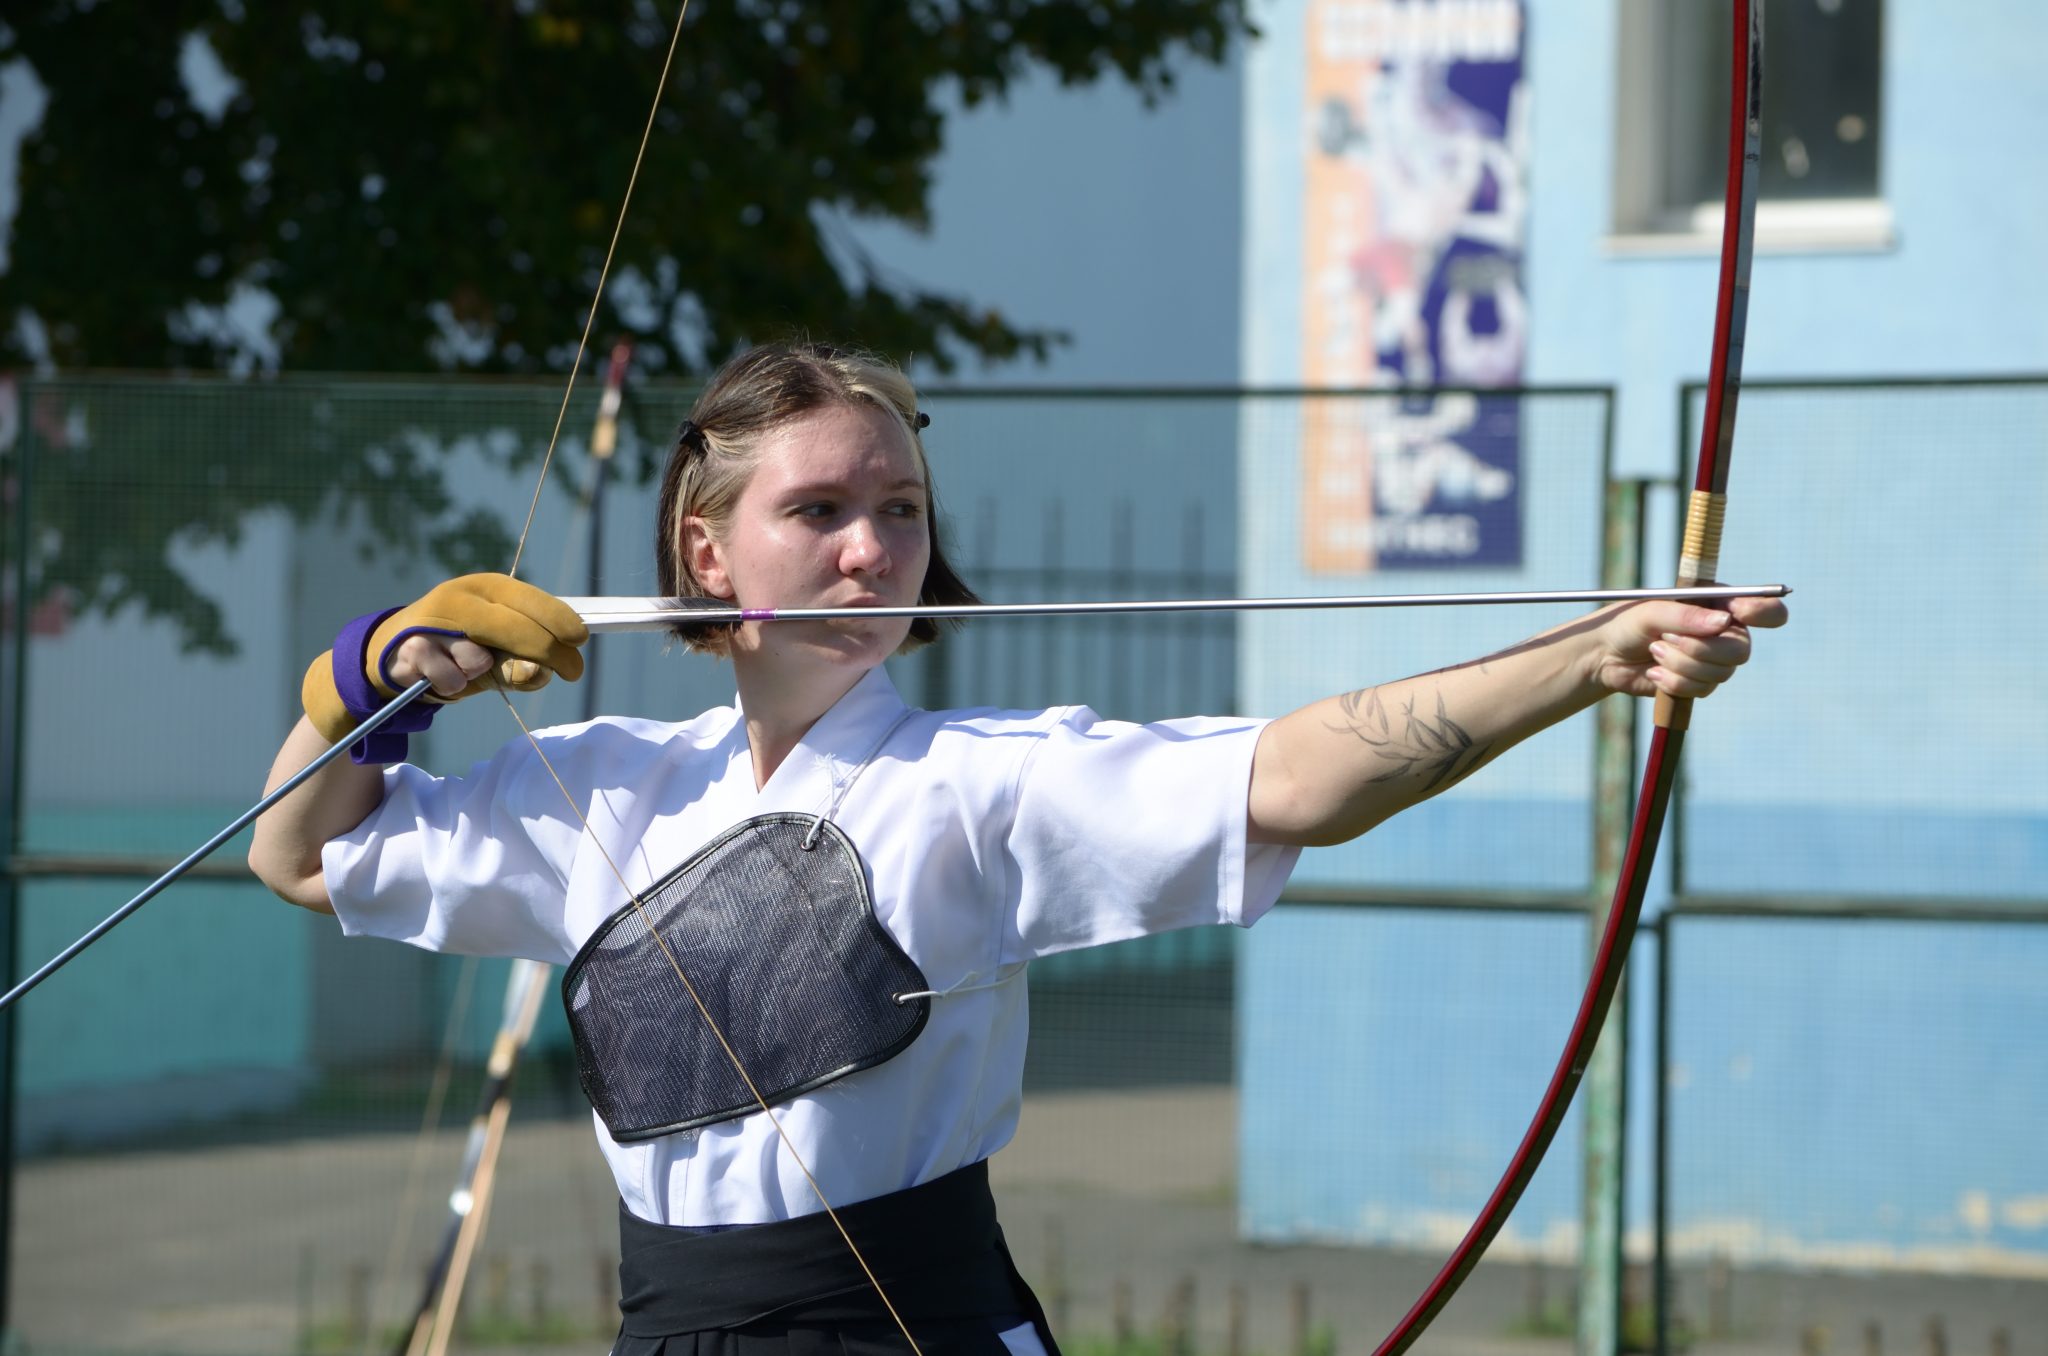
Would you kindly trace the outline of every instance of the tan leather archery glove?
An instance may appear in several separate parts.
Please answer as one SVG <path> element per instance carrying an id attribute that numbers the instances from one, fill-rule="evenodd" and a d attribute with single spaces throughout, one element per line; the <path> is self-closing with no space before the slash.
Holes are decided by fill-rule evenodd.
<path id="1" fill-rule="evenodd" d="M 572 682 L 583 674 L 584 662 L 578 648 L 588 639 L 589 631 L 575 611 L 549 593 L 504 574 L 472 574 L 446 581 L 409 606 L 357 619 L 342 630 L 334 649 L 318 658 L 306 672 L 301 695 L 308 718 L 330 742 L 341 739 L 401 690 L 389 671 L 399 645 L 412 635 L 429 634 L 466 639 L 497 654 L 497 667 L 452 696 L 430 693 L 385 727 L 395 735 L 424 729 L 437 703 L 448 703 L 497 686 L 527 692 L 545 685 L 557 673 Z M 391 761 L 358 756 L 358 761 Z M 371 745 L 383 732 L 362 743 Z"/>

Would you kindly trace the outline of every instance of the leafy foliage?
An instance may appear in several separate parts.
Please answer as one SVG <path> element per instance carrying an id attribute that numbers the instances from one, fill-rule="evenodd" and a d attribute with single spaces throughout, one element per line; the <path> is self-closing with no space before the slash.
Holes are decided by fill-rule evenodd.
<path id="1" fill-rule="evenodd" d="M 195 312 L 257 287 L 278 299 L 276 367 L 305 370 L 539 372 L 567 367 L 668 45 L 671 12 L 647 0 L 327 0 L 317 5 L 221 0 L 154 0 L 147 5 L 48 0 L 15 8 L 0 54 L 25 56 L 50 93 L 45 118 L 23 149 L 20 210 L 0 314 L 29 310 L 43 322 L 54 361 L 68 367 L 212 368 L 230 361 L 232 347 Z M 598 331 L 631 334 L 647 369 L 700 372 L 740 344 L 799 328 L 938 363 L 1043 354 L 1056 335 L 1017 327 L 994 310 L 889 277 L 845 238 L 844 219 L 873 215 L 925 227 L 931 162 L 943 146 L 947 90 L 969 106 L 1001 97 L 1034 66 L 1075 84 L 1117 74 L 1151 98 L 1166 93 L 1183 54 L 1218 60 L 1245 25 L 1244 0 L 883 0 L 860 4 L 699 0 L 688 14 L 614 266 L 620 281 Z M 196 105 L 181 70 L 204 70 L 209 49 L 226 75 L 192 82 L 222 95 Z"/>
<path id="2" fill-rule="evenodd" d="M 25 59 L 48 95 L 42 119 L 23 146 L 9 270 L 0 279 L 0 364 L 247 374 L 274 371 L 549 374 L 569 367 L 668 47 L 674 11 L 651 0 L 149 0 L 23 0 L 0 25 L 0 63 Z M 1000 99 L 1035 69 L 1070 85 L 1120 77 L 1152 101 L 1171 91 L 1177 61 L 1220 58 L 1248 26 L 1243 0 L 694 0 L 663 92 L 595 335 L 636 341 L 636 372 L 690 378 L 749 342 L 808 331 L 938 366 L 1043 357 L 1059 334 L 1017 326 L 992 308 L 890 275 L 849 238 L 848 220 L 877 217 L 927 227 L 931 164 L 943 146 L 947 108 Z M 231 652 L 216 609 L 166 565 L 171 543 L 231 542 L 248 512 L 363 513 L 383 540 L 427 549 L 450 570 L 503 565 L 504 529 L 458 507 L 430 435 L 448 433 L 401 403 L 262 444 L 164 434 L 191 415 L 101 393 L 84 437 L 61 439 L 62 471 L 37 477 L 29 544 L 32 604 L 58 594 L 96 612 L 131 605 L 176 620 L 190 647 Z M 78 423 L 61 389 L 42 390 L 29 421 Z M 516 465 L 540 450 L 524 433 L 502 460 Z"/>

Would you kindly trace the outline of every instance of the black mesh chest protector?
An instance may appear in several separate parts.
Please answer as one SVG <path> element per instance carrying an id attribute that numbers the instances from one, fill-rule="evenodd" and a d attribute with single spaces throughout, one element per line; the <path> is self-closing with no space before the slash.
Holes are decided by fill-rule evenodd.
<path id="1" fill-rule="evenodd" d="M 760 1108 L 648 928 L 656 928 L 765 1099 L 774 1104 L 886 1061 L 907 1047 L 928 1020 L 930 998 L 896 999 L 929 989 L 922 973 L 874 917 L 866 869 L 850 841 L 833 823 L 805 814 L 769 814 L 739 823 L 705 847 L 599 927 L 569 965 L 562 982 L 582 1088 L 615 1140 L 630 1142 L 734 1119 Z"/>

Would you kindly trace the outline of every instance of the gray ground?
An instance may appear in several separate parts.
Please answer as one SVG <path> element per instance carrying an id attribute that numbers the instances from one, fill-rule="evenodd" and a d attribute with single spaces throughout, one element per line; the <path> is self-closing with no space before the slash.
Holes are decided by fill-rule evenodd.
<path id="1" fill-rule="evenodd" d="M 357 1349 L 372 1304 L 380 1330 L 410 1304 L 419 1262 L 439 1228 L 461 1138 L 450 1131 L 419 1152 L 412 1136 L 392 1135 L 29 1162 L 18 1175 L 12 1318 L 17 1348 L 38 1352 L 276 1353 Z M 1341 1356 L 1369 1354 L 1441 1259 L 1381 1250 L 1248 1246 L 1235 1241 L 1229 1191 L 1235 1106 L 1228 1088 L 1062 1093 L 1031 1098 L 1019 1139 L 994 1161 L 1003 1218 L 1020 1265 L 1040 1288 L 1070 1349 L 1125 1324 L 1139 1333 L 1157 1332 L 1190 1281 L 1194 1321 L 1204 1352 L 1289 1353 L 1302 1326 L 1330 1328 Z M 1716 1329 L 1692 1348 L 1705 1356 L 1801 1352 L 1941 1356 L 1993 1353 L 1996 1329 L 2008 1334 L 2003 1356 L 2048 1356 L 2048 1283 L 1956 1276 L 1734 1272 L 1722 1279 L 1684 1273 L 1680 1301 L 1694 1325 Z M 462 1349 L 598 1353 L 613 1297 L 614 1196 L 583 1121 L 517 1124 L 508 1138 L 488 1241 L 471 1287 L 469 1313 L 500 1322 L 500 1339 Z M 1450 1356 L 1564 1356 L 1568 1337 L 1530 1335 L 1529 1315 L 1567 1300 L 1568 1269 L 1509 1260 L 1484 1266 L 1418 1349 Z M 412 1242 L 392 1261 L 393 1228 L 410 1212 Z M 589 1335 L 541 1343 L 532 1334 L 568 1326 Z"/>

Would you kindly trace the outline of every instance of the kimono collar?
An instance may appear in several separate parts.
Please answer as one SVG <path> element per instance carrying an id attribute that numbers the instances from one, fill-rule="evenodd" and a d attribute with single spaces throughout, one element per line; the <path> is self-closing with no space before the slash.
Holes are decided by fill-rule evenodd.
<path id="1" fill-rule="evenodd" d="M 813 724 L 760 790 L 760 810 L 785 809 L 813 813 L 828 813 L 836 798 L 910 712 L 880 664 L 869 671 Z M 745 712 L 736 696 L 734 705 L 738 718 L 737 756 L 749 759 L 744 733 Z"/>

